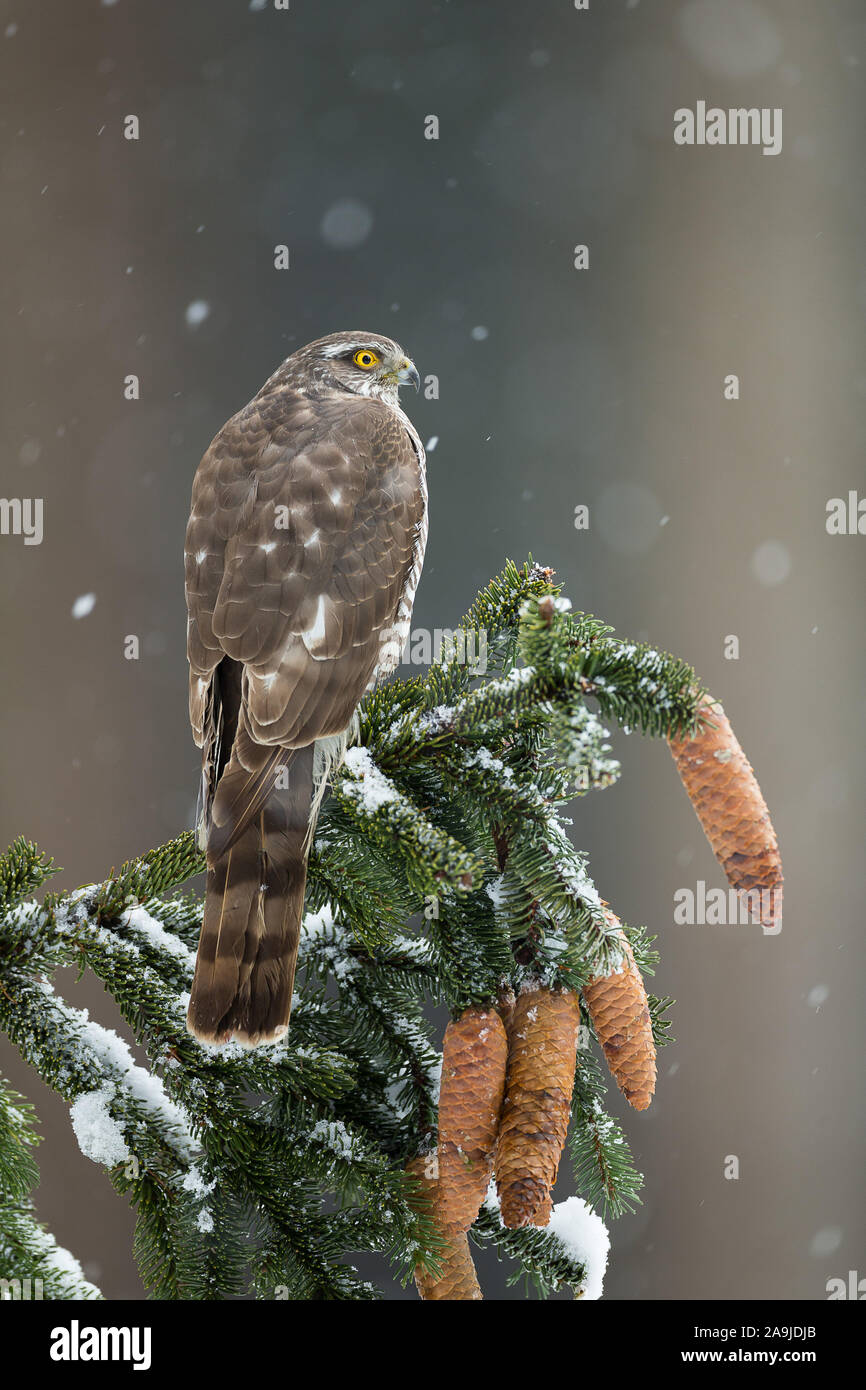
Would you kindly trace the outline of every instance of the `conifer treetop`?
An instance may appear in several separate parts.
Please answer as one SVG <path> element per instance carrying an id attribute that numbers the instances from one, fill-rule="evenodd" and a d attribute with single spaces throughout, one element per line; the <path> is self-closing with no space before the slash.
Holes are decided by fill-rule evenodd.
<path id="1" fill-rule="evenodd" d="M 610 722 L 668 739 L 697 733 L 703 691 L 688 665 L 645 644 L 621 641 L 601 620 L 572 610 L 548 568 L 509 563 L 476 598 L 440 659 L 426 673 L 395 680 L 369 694 L 360 711 L 359 738 L 332 779 L 310 859 L 295 1008 L 288 1038 L 256 1049 L 203 1047 L 183 1025 L 201 916 L 200 896 L 186 886 L 205 867 L 191 830 L 125 864 L 99 884 L 35 899 L 55 867 L 36 846 L 18 839 L 0 859 L 0 1025 L 40 1076 L 68 1102 L 78 1142 L 138 1211 L 134 1253 L 153 1298 L 226 1300 L 251 1290 L 263 1298 L 367 1300 L 382 1294 L 353 1268 L 354 1251 L 379 1256 L 404 1280 L 416 1266 L 434 1269 L 442 1247 L 433 1213 L 405 1165 L 435 1149 L 441 1056 L 430 1025 L 430 1005 L 445 1004 L 453 1017 L 529 987 L 573 990 L 623 967 L 623 934 L 612 924 L 563 813 L 569 800 L 610 786 L 621 774 L 608 742 Z M 624 1136 L 603 1110 L 604 1080 L 591 1051 L 580 1045 L 571 1108 L 571 1153 L 577 1186 L 590 1206 L 615 1217 L 633 1207 L 641 1187 Z M 566 1286 L 584 1292 L 589 1275 L 565 1216 L 543 1229 L 507 1230 L 488 1200 L 469 1234 L 473 1243 L 494 1246 L 541 1294 Z M 50 982 L 57 968 L 72 965 L 101 979 L 149 1061 L 138 1065 L 125 1042 L 62 1000 Z M 0 1113 L 0 1195 L 24 1204 L 34 1172 L 13 1102 Z M 0 1259 L 8 1270 L 48 1268 L 50 1253 L 28 1227 L 0 1229 Z M 644 933 L 623 927 L 640 971 L 654 958 Z M 648 998 L 655 1043 L 665 1041 L 667 1000 Z M 484 640 L 486 670 L 467 659 Z M 590 1285 L 601 1287 L 595 1259 Z M 26 1205 L 19 1220 L 36 1221 Z"/>

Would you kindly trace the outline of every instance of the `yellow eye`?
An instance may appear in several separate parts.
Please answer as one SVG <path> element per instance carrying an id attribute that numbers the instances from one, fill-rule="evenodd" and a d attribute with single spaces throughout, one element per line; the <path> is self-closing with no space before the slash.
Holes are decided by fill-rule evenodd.
<path id="1" fill-rule="evenodd" d="M 368 349 L 361 349 L 356 351 L 353 357 L 354 363 L 363 369 L 368 370 L 379 362 L 379 358 L 376 353 Z"/>

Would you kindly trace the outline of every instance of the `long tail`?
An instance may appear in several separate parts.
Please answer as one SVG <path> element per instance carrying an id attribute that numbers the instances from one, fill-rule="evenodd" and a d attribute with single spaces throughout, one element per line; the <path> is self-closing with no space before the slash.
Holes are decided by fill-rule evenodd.
<path id="1" fill-rule="evenodd" d="M 288 1027 L 303 908 L 313 803 L 314 746 L 291 750 L 263 746 L 250 739 L 241 711 L 229 758 L 221 772 L 211 804 L 207 838 L 207 874 L 204 916 L 187 1019 L 189 1031 L 203 1041 L 221 1043 L 233 1038 L 249 1046 L 281 1037 Z"/>

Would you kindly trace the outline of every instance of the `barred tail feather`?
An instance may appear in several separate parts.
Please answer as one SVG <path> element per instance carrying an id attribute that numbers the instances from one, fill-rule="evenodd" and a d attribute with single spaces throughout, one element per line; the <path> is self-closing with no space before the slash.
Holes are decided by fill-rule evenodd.
<path id="1" fill-rule="evenodd" d="M 208 834 L 208 866 L 204 915 L 188 1016 L 188 1030 L 202 1041 L 221 1044 L 232 1038 L 250 1047 L 282 1036 L 288 1027 L 302 916 L 313 806 L 313 747 L 282 751 L 275 768 L 275 749 L 253 744 L 243 727 L 217 787 Z"/>

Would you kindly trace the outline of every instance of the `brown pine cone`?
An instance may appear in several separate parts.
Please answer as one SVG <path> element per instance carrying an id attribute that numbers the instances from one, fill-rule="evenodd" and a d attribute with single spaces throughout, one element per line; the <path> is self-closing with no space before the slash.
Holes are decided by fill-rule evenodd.
<path id="1" fill-rule="evenodd" d="M 493 1168 L 493 1156 L 504 1092 L 508 1044 L 505 1027 L 496 1010 L 475 1005 L 447 1025 L 444 1039 L 442 1075 L 439 1108 L 439 1177 L 438 1200 L 442 1223 L 456 1231 L 466 1231 L 474 1222 L 487 1191 Z"/>
<path id="2" fill-rule="evenodd" d="M 509 1053 L 505 1095 L 495 1157 L 495 1170 L 503 1224 L 514 1229 L 531 1224 L 546 1226 L 551 1210 L 551 1194 L 568 1129 L 580 1015 L 577 994 L 540 987 L 522 992 L 515 1002 L 509 1025 Z"/>
<path id="3" fill-rule="evenodd" d="M 407 1170 L 422 1182 L 432 1196 L 434 1222 L 444 1244 L 433 1255 L 440 1271 L 437 1277 L 420 1263 L 414 1270 L 414 1279 L 421 1298 L 426 1301 L 476 1301 L 482 1298 L 466 1233 L 447 1229 L 440 1225 L 437 1195 L 438 1181 L 427 1174 L 432 1161 L 435 1168 L 435 1156 L 419 1156 L 407 1163 Z"/>
<path id="4" fill-rule="evenodd" d="M 584 1003 L 591 1018 L 612 1074 L 621 1090 L 634 1109 L 643 1110 L 649 1106 L 654 1093 L 656 1078 L 656 1054 L 645 986 L 630 946 L 614 913 L 605 903 L 605 915 L 610 925 L 619 932 L 625 960 L 619 972 L 593 978 L 583 990 Z"/>
<path id="5" fill-rule="evenodd" d="M 781 857 L 769 812 L 753 771 L 720 704 L 707 695 L 698 712 L 707 721 L 693 738 L 670 739 L 669 744 L 682 780 L 710 844 L 732 887 L 752 906 L 752 912 L 767 928 L 781 925 L 783 884 Z"/>

